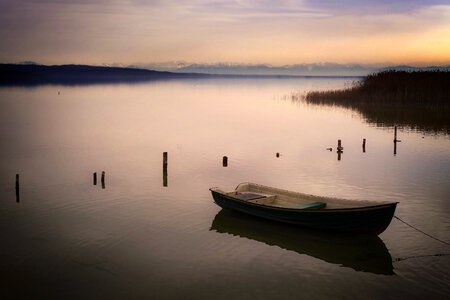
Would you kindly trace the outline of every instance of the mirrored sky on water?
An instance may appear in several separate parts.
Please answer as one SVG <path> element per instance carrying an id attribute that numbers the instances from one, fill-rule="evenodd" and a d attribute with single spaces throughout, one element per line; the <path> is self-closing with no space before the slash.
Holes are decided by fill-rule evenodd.
<path id="1" fill-rule="evenodd" d="M 357 112 L 337 107 L 316 106 L 290 100 L 290 94 L 311 90 L 342 87 L 347 79 L 297 79 L 244 79 L 177 80 L 130 84 L 74 86 L 43 86 L 31 88 L 0 88 L 0 193 L 1 283 L 1 295 L 32 298 L 142 298 L 177 299 L 190 295 L 197 299 L 238 299 L 269 298 L 298 299 L 306 295 L 317 299 L 367 295 L 374 298 L 424 297 L 445 298 L 449 291 L 448 256 L 433 256 L 440 253 L 448 253 L 446 246 L 394 219 L 386 231 L 376 238 L 348 238 L 276 226 L 222 211 L 213 201 L 208 189 L 216 185 L 231 190 L 240 182 L 249 181 L 300 192 L 353 199 L 386 200 L 399 201 L 395 215 L 444 241 L 450 236 L 449 201 L 450 139 L 445 135 L 427 135 L 404 128 L 399 128 L 397 155 L 393 153 L 393 128 L 368 124 Z M 16 202 L 14 183 L 17 172 L 20 176 L 20 203 Z M 162 160 L 164 151 L 168 151 L 167 186 L 165 182 Z M 342 140 L 344 151 L 340 161 L 335 150 L 338 138 Z M 102 189 L 100 182 L 101 171 L 106 171 L 106 186 Z M 228 167 L 221 166 L 223 155 L 228 156 Z M 98 185 L 93 185 L 93 172 L 98 172 Z M 366 152 L 362 152 L 361 141 L 367 139 Z"/>

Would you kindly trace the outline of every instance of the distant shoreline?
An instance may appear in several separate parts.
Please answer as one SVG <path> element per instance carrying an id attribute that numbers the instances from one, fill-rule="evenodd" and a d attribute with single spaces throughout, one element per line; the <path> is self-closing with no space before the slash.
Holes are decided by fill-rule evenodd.
<path id="1" fill-rule="evenodd" d="M 65 85 L 115 83 L 135 83 L 158 80 L 179 79 L 195 79 L 218 78 L 339 78 L 358 79 L 362 76 L 338 76 L 284 75 L 240 75 L 218 74 L 194 73 L 180 73 L 149 70 L 145 69 L 113 67 L 82 65 L 58 65 L 52 66 L 28 64 L 0 64 L 0 86 L 31 85 L 60 84 Z"/>

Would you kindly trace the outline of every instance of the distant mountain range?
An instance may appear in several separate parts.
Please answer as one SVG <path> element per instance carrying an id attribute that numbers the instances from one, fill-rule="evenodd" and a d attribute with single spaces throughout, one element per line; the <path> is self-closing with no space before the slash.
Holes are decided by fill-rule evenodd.
<path id="1" fill-rule="evenodd" d="M 257 65 L 211 64 L 183 64 L 179 63 L 147 65 L 135 65 L 126 67 L 110 66 L 68 65 L 51 66 L 41 65 L 31 62 L 19 64 L 0 64 L 0 85 L 27 85 L 50 84 L 80 84 L 120 82 L 136 82 L 152 80 L 185 78 L 242 77 L 327 77 L 360 77 L 372 73 L 389 69 L 413 71 L 418 70 L 441 70 L 450 71 L 450 66 L 413 67 L 409 66 L 377 67 L 358 65 L 343 65 L 330 63 L 322 64 L 307 64 L 283 66 Z"/>
<path id="2" fill-rule="evenodd" d="M 375 65 L 348 64 L 326 63 L 300 64 L 278 66 L 274 66 L 266 64 L 249 65 L 243 64 L 228 64 L 224 63 L 210 64 L 191 64 L 183 62 L 170 62 L 166 63 L 144 64 L 129 65 L 128 67 L 148 69 L 162 71 L 168 71 L 178 73 L 199 73 L 225 75 L 264 75 L 275 76 L 279 75 L 283 76 L 364 76 L 375 72 L 387 70 L 406 70 L 410 71 L 419 70 L 443 70 L 450 71 L 450 65 L 442 66 L 435 66 L 419 67 L 404 65 L 389 66 Z"/>

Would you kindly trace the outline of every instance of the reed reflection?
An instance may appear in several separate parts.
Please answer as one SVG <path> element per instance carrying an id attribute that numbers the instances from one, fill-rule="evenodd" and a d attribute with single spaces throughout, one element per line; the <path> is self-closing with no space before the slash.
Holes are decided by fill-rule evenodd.
<path id="1" fill-rule="evenodd" d="M 342 233 L 332 233 L 306 229 L 268 221 L 223 209 L 215 216 L 210 229 L 219 233 L 225 233 L 250 239 L 272 246 L 274 245 L 284 249 L 307 255 L 324 261 L 329 263 L 351 268 L 356 271 L 368 272 L 376 274 L 390 275 L 394 275 L 391 255 L 382 240 L 377 236 L 348 234 Z"/>
<path id="2" fill-rule="evenodd" d="M 447 107 L 437 109 L 433 107 L 419 107 L 412 105 L 396 105 L 365 103 L 319 103 L 308 101 L 305 102 L 320 106 L 339 106 L 351 109 L 361 114 L 367 124 L 374 124 L 378 127 L 391 127 L 397 124 L 420 132 L 435 134 L 450 134 L 450 118 L 447 117 L 450 113 L 450 109 Z M 295 102 L 304 100 L 299 96 L 293 96 L 291 101 Z"/>

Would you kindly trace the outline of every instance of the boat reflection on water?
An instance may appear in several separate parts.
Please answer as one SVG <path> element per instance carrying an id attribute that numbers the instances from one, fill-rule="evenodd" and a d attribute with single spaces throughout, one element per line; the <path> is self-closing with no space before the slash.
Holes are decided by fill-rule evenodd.
<path id="1" fill-rule="evenodd" d="M 345 233 L 326 232 L 301 228 L 261 219 L 225 209 L 223 209 L 215 216 L 210 229 L 220 233 L 225 233 L 250 239 L 264 243 L 268 245 L 275 245 L 283 249 L 294 251 L 300 254 L 305 254 L 329 263 L 351 268 L 356 271 L 360 271 L 386 275 L 394 275 L 391 255 L 383 242 L 378 236 L 366 235 L 360 235 Z"/>

